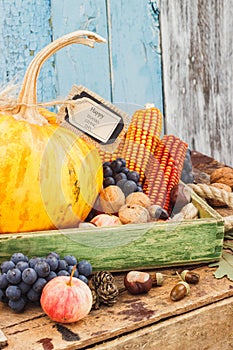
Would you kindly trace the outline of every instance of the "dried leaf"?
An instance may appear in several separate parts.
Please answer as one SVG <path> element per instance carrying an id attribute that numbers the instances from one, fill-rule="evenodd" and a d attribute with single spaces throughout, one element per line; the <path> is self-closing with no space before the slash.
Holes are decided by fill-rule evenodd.
<path id="1" fill-rule="evenodd" d="M 219 279 L 225 277 L 223 276 L 227 276 L 232 282 L 233 280 L 233 254 L 223 251 L 222 257 L 221 258 L 218 262 L 210 264 L 209 266 L 212 267 L 218 266 L 218 269 L 214 272 L 214 276 Z"/>

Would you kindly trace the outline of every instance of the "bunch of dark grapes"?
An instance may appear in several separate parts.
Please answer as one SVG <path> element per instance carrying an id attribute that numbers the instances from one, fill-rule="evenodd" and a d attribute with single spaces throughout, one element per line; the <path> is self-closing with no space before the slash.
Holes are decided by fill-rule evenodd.
<path id="1" fill-rule="evenodd" d="M 127 196 L 131 193 L 136 192 L 143 192 L 142 187 L 140 183 L 140 178 L 139 173 L 135 171 L 131 171 L 126 167 L 126 163 L 125 159 L 121 158 L 118 158 L 110 162 L 107 162 L 103 163 L 103 173 L 104 177 L 103 186 L 105 188 L 111 185 L 115 185 L 121 188 L 121 189 L 125 195 L 126 196 Z"/>
<path id="2" fill-rule="evenodd" d="M 189 184 L 187 183 L 192 183 L 194 182 L 194 178 L 192 165 L 191 156 L 191 150 L 189 149 L 188 148 L 186 154 L 185 158 L 181 175 L 181 179 L 184 183 Z"/>
<path id="3" fill-rule="evenodd" d="M 88 284 L 88 278 L 92 272 L 92 265 L 86 260 L 82 260 L 78 262 L 76 258 L 71 255 L 66 255 L 62 260 L 56 252 L 50 252 L 45 258 L 39 257 L 34 257 L 30 259 L 22 253 L 16 253 L 12 255 L 9 261 L 5 261 L 1 263 L 0 284 L 0 301 L 8 304 L 10 308 L 16 312 L 22 312 L 28 302 L 39 304 L 42 291 L 47 282 L 58 276 L 70 276 L 74 265 L 77 265 L 73 276 L 78 278 Z"/>

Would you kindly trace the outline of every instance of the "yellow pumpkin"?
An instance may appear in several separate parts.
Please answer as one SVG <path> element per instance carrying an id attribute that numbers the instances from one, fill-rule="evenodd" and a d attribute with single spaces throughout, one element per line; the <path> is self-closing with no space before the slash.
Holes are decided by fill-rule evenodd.
<path id="1" fill-rule="evenodd" d="M 103 179 L 101 159 L 96 148 L 77 136 L 73 132 L 56 124 L 56 115 L 45 109 L 38 108 L 36 97 L 36 81 L 41 67 L 44 61 L 61 48 L 73 43 L 80 43 L 93 47 L 95 42 L 104 42 L 105 40 L 96 34 L 88 31 L 76 31 L 54 41 L 36 55 L 27 70 L 17 102 L 14 106 L 0 106 L 0 233 L 22 232 L 43 230 L 58 229 L 77 226 L 79 222 L 85 219 L 94 203 L 101 188 Z"/>

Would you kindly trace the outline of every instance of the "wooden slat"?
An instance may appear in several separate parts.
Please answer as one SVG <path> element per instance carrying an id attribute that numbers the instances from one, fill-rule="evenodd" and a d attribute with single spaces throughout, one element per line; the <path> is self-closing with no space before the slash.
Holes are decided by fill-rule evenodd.
<path id="1" fill-rule="evenodd" d="M 140 1 L 122 1 L 109 0 L 109 36 L 111 52 L 112 74 L 112 93 L 114 103 L 121 103 L 124 109 L 129 113 L 149 102 L 154 103 L 157 108 L 163 111 L 162 98 L 162 83 L 161 60 L 160 44 L 159 39 L 160 34 L 159 21 L 157 2 L 152 1 L 148 2 Z"/>
<path id="2" fill-rule="evenodd" d="M 147 326 L 153 326 L 156 332 L 158 328 L 165 330 L 161 321 L 165 321 L 164 326 L 169 327 L 165 333 L 165 339 L 173 339 L 174 333 L 175 316 L 186 314 L 184 318 L 178 318 L 178 328 L 182 334 L 196 332 L 188 320 L 194 322 L 194 318 L 190 312 L 212 304 L 213 308 L 206 308 L 207 312 L 195 312 L 203 327 L 209 319 L 210 324 L 217 325 L 220 320 L 224 323 L 224 314 L 227 322 L 225 333 L 231 334 L 229 327 L 229 310 L 224 309 L 224 305 L 219 307 L 216 302 L 233 296 L 233 283 L 225 278 L 218 280 L 214 278 L 212 269 L 205 266 L 194 269 L 200 276 L 200 282 L 196 285 L 192 285 L 190 294 L 179 302 L 172 302 L 169 297 L 170 291 L 178 280 L 174 270 L 160 270 L 166 275 L 164 283 L 161 287 L 152 288 L 148 295 L 132 296 L 126 292 L 121 294 L 116 304 L 112 307 L 102 307 L 98 310 L 94 310 L 84 319 L 76 323 L 62 326 L 52 321 L 37 307 L 31 307 L 21 314 L 14 314 L 5 304 L 0 303 L 0 314 L 5 316 L 0 318 L 0 327 L 8 338 L 9 350 L 30 350 L 39 349 L 68 350 L 87 349 L 89 345 L 97 344 L 100 342 L 110 340 L 121 335 L 131 333 L 131 342 L 141 344 L 136 332 L 135 338 L 133 331 L 140 329 L 147 334 L 148 330 Z M 152 343 L 151 331 L 148 335 L 149 343 L 161 345 L 162 340 L 155 337 Z M 120 288 L 123 284 L 123 275 L 116 276 L 116 283 Z M 208 332 L 203 333 L 200 339 L 209 339 Z M 179 344 L 179 332 L 172 345 Z M 217 316 L 217 310 L 220 316 L 210 320 L 211 315 Z M 216 332 L 216 328 L 211 330 L 210 336 Z M 216 310 L 210 315 L 207 310 Z M 175 350 L 183 349 L 174 346 Z M 225 339 L 221 335 L 222 343 Z M 221 310 L 224 312 L 220 318 Z M 194 325 L 198 327 L 198 321 Z M 124 349 L 123 345 L 118 349 Z M 143 337 L 142 342 L 147 338 Z"/>
<path id="3" fill-rule="evenodd" d="M 233 129 L 232 119 L 233 109 L 232 93 L 233 89 L 233 73 L 232 56 L 233 38 L 231 29 L 233 25 L 233 0 L 218 1 L 212 0 L 207 1 L 197 0 L 191 1 L 187 0 L 181 1 L 162 0 L 161 5 L 161 25 L 164 93 L 165 111 L 168 132 L 172 132 L 189 143 L 191 149 L 197 150 L 229 165 L 233 165 L 232 155 L 233 143 L 232 135 Z"/>
<path id="4" fill-rule="evenodd" d="M 109 52 L 108 43 L 105 44 L 96 44 L 94 50 L 90 48 L 79 45 L 74 45 L 58 53 L 56 56 L 57 85 L 58 95 L 63 97 L 67 96 L 73 84 L 79 85 L 83 85 L 110 101 L 111 95 L 109 65 Z M 103 0 L 95 1 L 87 0 L 51 0 L 51 12 L 53 32 L 53 38 L 55 39 L 67 33 L 77 30 L 86 30 L 93 31 L 107 39 L 107 23 L 105 1 Z"/>
<path id="5" fill-rule="evenodd" d="M 51 41 L 52 31 L 50 17 L 50 10 L 49 1 L 40 0 L 22 1 L 12 0 L 14 1 L 0 1 L 0 53 L 0 86 L 3 85 L 16 78 L 21 82 L 27 67 L 37 52 L 39 51 Z M 44 101 L 54 99 L 56 95 L 55 91 L 54 57 L 44 64 L 38 83 L 38 101 Z"/>

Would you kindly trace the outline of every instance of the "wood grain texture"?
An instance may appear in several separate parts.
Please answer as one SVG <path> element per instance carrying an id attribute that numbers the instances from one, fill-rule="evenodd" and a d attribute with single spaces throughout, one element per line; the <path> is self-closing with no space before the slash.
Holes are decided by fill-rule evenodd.
<path id="1" fill-rule="evenodd" d="M 76 256 L 79 260 L 86 259 L 91 262 L 94 271 L 104 270 L 115 271 L 155 268 L 166 266 L 173 266 L 209 262 L 218 260 L 221 256 L 224 233 L 223 219 L 197 196 L 193 193 L 193 201 L 199 210 L 200 219 L 194 220 L 186 220 L 178 222 L 173 222 L 138 224 L 133 224 L 109 227 L 105 227 L 92 229 L 70 229 L 14 234 L 0 234 L 0 262 L 9 259 L 14 252 L 18 251 L 30 257 L 35 256 L 46 256 L 49 251 L 55 251 L 62 256 L 69 254 Z"/>
<path id="2" fill-rule="evenodd" d="M 209 305 L 182 315 L 168 319 L 157 324 L 139 330 L 129 334 L 119 337 L 115 340 L 103 343 L 92 348 L 94 350 L 117 350 L 140 349 L 149 350 L 153 349 L 166 350 L 193 350 L 202 349 L 221 350 L 233 349 L 232 320 L 233 296 L 216 304 Z M 85 349 L 91 349 L 89 347 Z"/>
<path id="3" fill-rule="evenodd" d="M 220 280 L 213 277 L 213 269 L 204 266 L 194 269 L 200 276 L 200 282 L 196 285 L 192 285 L 190 294 L 179 302 L 172 302 L 169 297 L 171 289 L 179 279 L 175 274 L 175 269 L 161 270 L 166 276 L 163 285 L 159 287 L 152 288 L 147 295 L 131 295 L 126 292 L 121 294 L 113 307 L 102 306 L 99 310 L 92 310 L 88 316 L 78 322 L 62 326 L 50 320 L 39 307 L 33 306 L 28 307 L 24 313 L 16 314 L 5 305 L 0 302 L 0 327 L 8 339 L 9 349 L 14 350 L 38 350 L 42 349 L 67 350 L 87 349 L 95 344 L 104 343 L 95 349 L 146 349 L 150 350 L 156 348 L 164 350 L 203 349 L 202 344 L 228 344 L 232 336 L 233 283 L 226 278 Z M 115 283 L 122 288 L 124 275 L 115 275 Z M 194 343 L 189 345 L 190 337 L 194 337 Z M 220 346 L 212 349 L 228 349 Z M 159 330 L 164 337 L 159 337 Z M 117 337 L 118 341 L 110 342 Z M 220 327 L 220 331 L 216 332 L 217 327 Z M 169 345 L 168 349 L 164 345 Z"/>
<path id="4" fill-rule="evenodd" d="M 27 67 L 37 52 L 39 51 L 51 41 L 52 31 L 50 19 L 50 10 L 49 1 L 37 0 L 28 1 L 14 0 L 14 1 L 0 0 L 0 53 L 0 86 L 4 85 L 16 78 L 21 83 Z M 38 83 L 38 100 L 41 101 L 51 100 L 55 98 L 56 92 L 54 73 L 54 58 L 51 58 L 42 68 Z"/>
<path id="5" fill-rule="evenodd" d="M 114 103 L 120 108 L 130 114 L 148 102 L 154 103 L 158 108 L 162 110 L 161 56 L 159 38 L 159 22 L 158 9 L 155 1 L 146 3 L 138 0 L 131 2 L 106 0 L 97 2 L 76 0 L 55 0 L 51 2 L 52 10 L 53 34 L 55 38 L 66 32 L 76 29 L 85 29 L 95 31 L 107 39 L 107 44 L 103 47 L 96 49 L 94 53 L 90 52 L 85 48 L 77 49 L 69 48 L 65 55 L 58 53 L 56 62 L 59 94 L 65 97 L 73 84 L 82 84 Z M 134 24 L 136 16 L 137 25 Z"/>
<path id="6" fill-rule="evenodd" d="M 183 1 L 176 1 L 162 0 L 161 5 L 161 25 L 163 68 L 163 81 L 166 124 L 168 132 L 172 132 L 189 143 L 190 149 L 197 150 L 229 165 L 233 165 L 232 155 L 233 143 L 232 135 L 233 129 L 232 119 L 233 111 L 232 93 L 233 89 L 233 70 L 232 59 L 233 37 L 233 0 L 217 1 L 213 0 L 207 1 L 195 0 L 191 2 L 187 0 Z"/>
<path id="7" fill-rule="evenodd" d="M 74 45 L 58 53 L 56 56 L 57 87 L 59 96 L 63 97 L 67 96 L 73 84 L 85 86 L 108 100 L 111 100 L 110 87 L 109 58 L 109 52 L 108 43 L 104 44 L 96 44 L 94 50 L 90 48 L 79 45 Z M 77 30 L 86 30 L 93 31 L 107 39 L 107 24 L 105 0 L 94 1 L 88 0 L 51 0 L 51 12 L 53 32 L 53 38 L 55 39 L 67 33 Z"/>
<path id="8" fill-rule="evenodd" d="M 119 1 L 109 0 L 109 37 L 111 52 L 110 58 L 112 66 L 112 98 L 114 102 L 122 104 L 123 108 L 129 113 L 143 106 L 147 103 L 154 103 L 157 108 L 163 111 L 162 94 L 161 52 L 159 39 L 160 35 L 158 1 Z"/>

